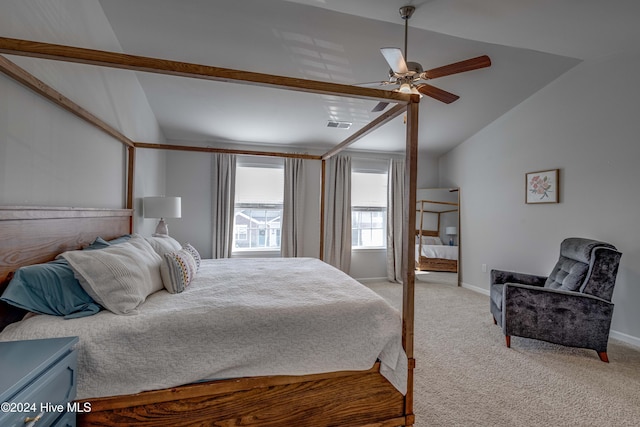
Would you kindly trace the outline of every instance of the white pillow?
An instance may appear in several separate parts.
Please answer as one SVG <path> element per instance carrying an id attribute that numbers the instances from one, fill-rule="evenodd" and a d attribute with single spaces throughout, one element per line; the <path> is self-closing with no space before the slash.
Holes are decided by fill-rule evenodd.
<path id="1" fill-rule="evenodd" d="M 425 245 L 443 245 L 442 241 L 441 241 L 440 237 L 422 236 L 422 244 Z"/>
<path id="2" fill-rule="evenodd" d="M 178 250 L 182 249 L 182 245 L 178 241 L 171 237 L 167 235 L 154 234 L 152 237 L 146 237 L 145 239 L 161 258 L 165 253 L 178 251 Z"/>
<path id="3" fill-rule="evenodd" d="M 134 314 L 136 309 L 151 294 L 164 288 L 160 272 L 161 258 L 144 238 L 135 235 L 124 243 L 93 251 L 71 251 L 63 253 L 62 257 L 66 259 L 84 290 L 99 304 L 116 314 Z"/>

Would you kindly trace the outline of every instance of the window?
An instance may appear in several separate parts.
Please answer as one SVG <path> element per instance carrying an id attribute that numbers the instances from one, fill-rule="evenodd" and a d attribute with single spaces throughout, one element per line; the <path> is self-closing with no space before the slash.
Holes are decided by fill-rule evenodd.
<path id="1" fill-rule="evenodd" d="M 378 248 L 386 246 L 386 221 L 387 199 L 387 174 L 379 173 L 352 172 L 351 196 L 352 202 L 352 248 Z"/>
<path id="2" fill-rule="evenodd" d="M 281 232 L 281 223 L 283 203 L 284 173 L 282 167 L 273 167 L 273 165 L 257 166 L 238 166 L 236 168 L 236 175 L 233 252 L 251 251 L 280 250 Z"/>

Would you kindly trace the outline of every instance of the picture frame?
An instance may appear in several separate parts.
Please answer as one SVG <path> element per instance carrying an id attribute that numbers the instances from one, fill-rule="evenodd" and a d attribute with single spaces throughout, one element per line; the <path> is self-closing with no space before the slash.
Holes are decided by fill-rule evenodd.
<path id="1" fill-rule="evenodd" d="M 525 203 L 530 204 L 559 203 L 559 169 L 551 169 L 549 170 L 545 170 L 525 173 Z"/>

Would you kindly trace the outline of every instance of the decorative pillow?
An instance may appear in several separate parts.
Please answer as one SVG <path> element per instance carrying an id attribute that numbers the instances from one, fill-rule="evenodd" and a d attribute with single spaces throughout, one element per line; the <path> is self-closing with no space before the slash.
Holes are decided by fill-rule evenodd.
<path id="1" fill-rule="evenodd" d="M 145 239 L 151 246 L 155 250 L 158 255 L 162 257 L 165 253 L 170 252 L 174 252 L 182 249 L 182 245 L 178 241 L 167 235 L 153 234 L 152 237 L 145 237 Z"/>
<path id="2" fill-rule="evenodd" d="M 66 319 L 90 316 L 100 311 L 101 307 L 84 291 L 66 260 L 60 259 L 48 263 L 35 265 L 19 268 L 5 290 L 0 299 L 12 305 L 35 313 L 62 316 Z"/>
<path id="3" fill-rule="evenodd" d="M 181 249 L 175 252 L 168 252 L 164 254 L 164 261 L 161 265 L 161 274 L 165 289 L 172 294 L 181 293 L 187 288 L 197 273 L 197 267 L 196 262 L 190 252 L 185 249 Z"/>
<path id="4" fill-rule="evenodd" d="M 422 244 L 425 245 L 443 245 L 442 241 L 441 241 L 440 237 L 422 236 Z"/>
<path id="5" fill-rule="evenodd" d="M 196 264 L 198 271 L 201 263 L 201 257 L 198 251 L 188 242 L 184 244 L 182 249 L 183 249 L 189 252 L 193 257 L 196 263 Z"/>
<path id="6" fill-rule="evenodd" d="M 85 251 L 71 251 L 63 253 L 62 257 L 68 261 L 83 289 L 99 304 L 116 314 L 128 314 L 135 313 L 135 309 L 145 300 L 147 296 L 163 288 L 163 284 L 160 272 L 160 266 L 162 260 L 145 239 L 135 235 L 127 242 L 117 244 L 101 250 Z"/>

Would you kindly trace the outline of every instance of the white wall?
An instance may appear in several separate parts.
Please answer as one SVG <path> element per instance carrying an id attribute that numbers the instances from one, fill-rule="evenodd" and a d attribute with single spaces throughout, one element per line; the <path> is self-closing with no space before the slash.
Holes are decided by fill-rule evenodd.
<path id="1" fill-rule="evenodd" d="M 547 275 L 557 260 L 560 242 L 566 237 L 575 236 L 599 239 L 613 244 L 623 253 L 613 300 L 615 307 L 611 334 L 640 345 L 640 237 L 638 222 L 640 207 L 640 167 L 640 122 L 638 114 L 640 110 L 640 54 L 635 52 L 582 63 L 500 118 L 442 158 L 440 164 L 441 186 L 461 186 L 461 227 L 463 231 L 462 260 L 462 283 L 488 291 L 490 274 L 481 272 L 481 266 Z M 560 168 L 560 204 L 528 205 L 524 203 L 524 176 L 526 172 Z"/>
<path id="2" fill-rule="evenodd" d="M 418 154 L 417 186 L 417 188 L 436 188 L 440 187 L 439 180 L 439 157 L 428 152 L 423 151 Z"/>
<path id="3" fill-rule="evenodd" d="M 167 153 L 166 195 L 182 197 L 182 218 L 169 220 L 170 234 L 180 241 L 189 241 L 205 258 L 211 256 L 211 204 L 210 185 L 211 163 L 210 156 L 202 153 L 172 151 Z M 307 170 L 305 204 L 305 230 L 303 240 L 303 256 L 319 258 L 320 222 L 321 161 L 309 160 L 306 166 Z M 382 249 L 353 250 L 350 274 L 356 278 L 375 278 L 386 277 L 386 251 Z M 356 161 L 365 166 L 368 162 L 376 167 L 385 166 L 389 160 L 381 155 L 363 155 L 359 153 L 351 153 L 360 159 Z M 233 148 L 258 149 L 254 146 L 234 146 Z"/>
<path id="4" fill-rule="evenodd" d="M 121 143 L 1 74 L 0 82 L 0 204 L 120 208 L 124 206 L 126 193 L 125 173 L 126 169 L 125 150 Z M 163 137 L 143 91 L 133 72 L 43 60 L 9 56 L 8 58 L 69 98 L 134 140 L 164 142 Z M 4 0 L 0 17 L 0 36 L 118 51 L 122 50 L 97 0 L 69 0 L 53 2 L 44 0 Z M 156 191 L 158 186 L 164 185 L 164 154 L 156 153 L 138 156 L 138 163 L 143 168 L 136 175 L 141 181 L 136 189 L 136 197 L 142 195 L 141 191 Z M 136 225 L 141 221 L 137 212 Z"/>
<path id="5" fill-rule="evenodd" d="M 211 156 L 204 153 L 173 151 L 167 153 L 166 195 L 182 197 L 182 218 L 169 220 L 170 234 L 180 241 L 188 241 L 206 258 L 210 258 L 212 253 L 211 198 Z M 306 165 L 307 171 L 305 203 L 305 233 L 303 239 L 303 256 L 314 257 L 319 257 L 319 212 L 321 165 L 321 161 L 309 160 Z"/>

